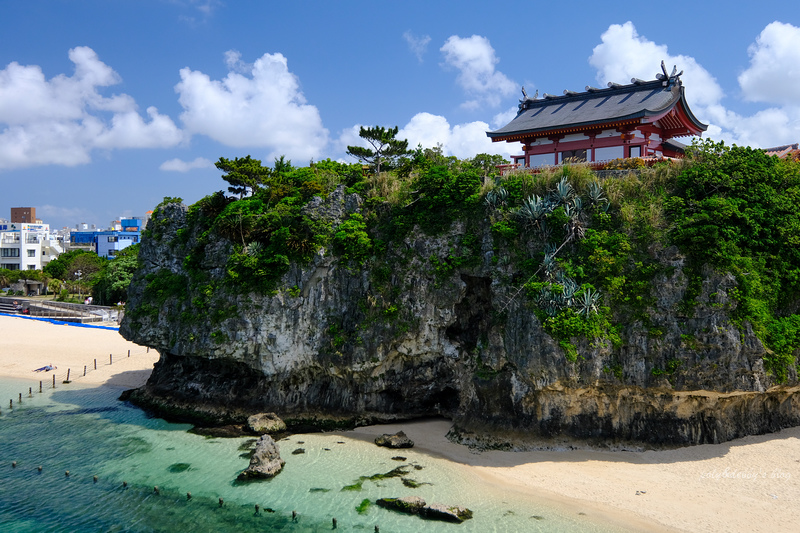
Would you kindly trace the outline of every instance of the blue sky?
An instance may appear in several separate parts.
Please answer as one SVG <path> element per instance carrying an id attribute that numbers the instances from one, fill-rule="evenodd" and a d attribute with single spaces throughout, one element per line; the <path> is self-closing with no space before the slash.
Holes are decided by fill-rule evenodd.
<path id="1" fill-rule="evenodd" d="M 105 226 L 116 217 L 142 215 L 166 196 L 179 196 L 189 203 L 226 186 L 212 163 L 219 159 L 251 155 L 270 165 L 277 155 L 286 155 L 296 166 L 326 158 L 347 160 L 346 145 L 358 143 L 358 125 L 398 126 L 412 146 L 441 144 L 446 154 L 467 157 L 481 152 L 517 154 L 518 145 L 490 143 L 484 132 L 504 125 L 514 115 L 523 84 L 527 91 L 556 94 L 613 81 L 628 84 L 631 77 L 653 79 L 662 60 L 683 70 L 688 102 L 699 119 L 709 124 L 708 137 L 742 145 L 765 147 L 800 142 L 800 13 L 795 2 L 766 0 L 742 10 L 730 3 L 702 0 L 661 3 L 581 2 L 372 2 L 323 1 L 289 2 L 204 0 L 0 1 L 0 218 L 9 218 L 9 207 L 34 206 L 41 218 L 55 228 L 84 222 Z"/>

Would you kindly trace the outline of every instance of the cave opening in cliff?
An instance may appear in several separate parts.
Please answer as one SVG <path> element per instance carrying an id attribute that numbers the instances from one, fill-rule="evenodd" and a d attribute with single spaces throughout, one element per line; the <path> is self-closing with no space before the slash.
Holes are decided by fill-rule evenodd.
<path id="1" fill-rule="evenodd" d="M 463 351 L 472 352 L 477 346 L 480 339 L 488 337 L 491 324 L 491 278 L 485 277 L 479 277 L 462 274 L 461 278 L 466 285 L 464 297 L 455 306 L 456 319 L 446 330 L 446 334 L 449 340 L 461 346 Z"/>
<path id="2" fill-rule="evenodd" d="M 432 414 L 447 416 L 452 416 L 458 410 L 460 403 L 460 396 L 459 391 L 452 387 L 448 386 L 443 389 L 434 392 L 423 400 L 423 407 L 427 410 L 432 411 Z"/>

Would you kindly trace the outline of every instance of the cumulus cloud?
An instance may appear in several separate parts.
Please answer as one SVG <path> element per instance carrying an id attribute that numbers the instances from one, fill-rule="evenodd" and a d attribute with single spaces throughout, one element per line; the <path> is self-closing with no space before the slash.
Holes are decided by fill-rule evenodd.
<path id="1" fill-rule="evenodd" d="M 748 49 L 751 65 L 737 78 L 746 99 L 750 101 L 796 106 L 800 105 L 800 45 L 800 28 L 776 21 L 766 26 L 756 40 Z"/>
<path id="2" fill-rule="evenodd" d="M 427 50 L 427 47 L 431 40 L 431 37 L 427 35 L 417 37 L 409 31 L 406 31 L 403 35 L 403 37 L 407 43 L 411 52 L 414 53 L 420 63 L 423 61 L 423 56 Z"/>
<path id="3" fill-rule="evenodd" d="M 176 158 L 166 161 L 160 165 L 159 169 L 163 171 L 171 171 L 184 173 L 194 169 L 213 168 L 215 166 L 213 162 L 203 157 L 199 157 L 191 161 L 184 161 L 178 158 Z"/>
<path id="4" fill-rule="evenodd" d="M 495 51 L 486 37 L 475 35 L 465 38 L 454 35 L 449 37 L 440 50 L 444 55 L 446 65 L 456 68 L 459 72 L 457 81 L 470 99 L 461 106 L 470 109 L 477 109 L 484 104 L 494 107 L 500 104 L 503 98 L 513 93 L 516 89 L 516 84 L 494 67 L 500 60 L 495 56 Z"/>
<path id="5" fill-rule="evenodd" d="M 486 132 L 490 130 L 489 125 L 482 121 L 477 121 L 451 126 L 445 117 L 423 112 L 415 115 L 398 133 L 398 138 L 405 138 L 409 140 L 409 146 L 415 147 L 421 145 L 426 148 L 432 148 L 441 144 L 444 155 L 451 155 L 461 158 L 470 158 L 479 153 L 499 154 L 509 156 L 520 152 L 519 143 L 494 143 L 486 136 Z"/>
<path id="6" fill-rule="evenodd" d="M 37 217 L 45 221 L 56 220 L 72 221 L 71 224 L 76 224 L 80 222 L 88 222 L 93 223 L 97 214 L 85 208 L 63 207 L 46 204 L 37 207 Z M 57 228 L 51 226 L 52 230 Z"/>
<path id="7" fill-rule="evenodd" d="M 673 64 L 685 72 L 682 79 L 686 88 L 687 99 L 695 115 L 709 126 L 705 136 L 731 143 L 756 147 L 766 147 L 796 142 L 800 137 L 800 97 L 795 89 L 800 81 L 800 28 L 778 22 L 769 24 L 749 48 L 750 66 L 738 77 L 742 92 L 747 100 L 778 104 L 772 108 L 761 110 L 747 117 L 730 110 L 721 102 L 726 96 L 715 78 L 692 57 L 683 55 L 670 55 L 666 45 L 654 43 L 639 35 L 631 21 L 621 25 L 612 25 L 601 36 L 601 43 L 595 47 L 588 62 L 597 69 L 597 81 L 603 84 L 608 81 L 627 83 L 633 77 L 653 80 L 662 58 L 671 70 Z"/>
<path id="8" fill-rule="evenodd" d="M 265 54 L 254 62 L 247 73 L 238 72 L 243 64 L 235 52 L 226 55 L 230 71 L 223 80 L 213 80 L 204 73 L 186 68 L 180 70 L 181 82 L 174 86 L 184 110 L 180 117 L 188 134 L 200 134 L 205 135 L 227 146 L 238 147 L 262 147 L 269 150 L 268 159 L 284 155 L 291 159 L 301 161 L 319 157 L 328 141 L 328 130 L 324 128 L 317 108 L 306 103 L 297 77 L 289 71 L 287 60 L 282 54 Z"/>
<path id="9" fill-rule="evenodd" d="M 521 152 L 520 143 L 494 143 L 487 137 L 486 132 L 490 130 L 489 125 L 482 121 L 451 125 L 445 117 L 425 112 L 415 114 L 408 123 L 399 130 L 397 138 L 408 140 L 409 148 L 414 149 L 418 146 L 425 148 L 433 148 L 440 144 L 444 156 L 455 156 L 459 158 L 470 158 L 480 153 L 498 154 L 507 157 Z M 333 144 L 341 153 L 345 152 L 347 146 L 361 146 L 370 147 L 359 135 L 361 125 L 355 125 L 342 131 L 339 136 Z M 348 158 L 348 162 L 352 162 L 352 158 Z"/>
<path id="10" fill-rule="evenodd" d="M 77 47 L 69 50 L 69 57 L 76 67 L 72 76 L 61 74 L 48 80 L 39 66 L 25 66 L 13 62 L 0 72 L 0 169 L 16 168 L 52 164 L 71 166 L 88 163 L 94 149 L 174 146 L 182 140 L 182 134 L 169 117 L 162 115 L 153 107 L 146 109 L 149 121 L 142 118 L 132 97 L 124 94 L 108 96 L 101 95 L 101 89 L 120 83 L 121 78 L 112 68 L 102 62 L 90 47 Z"/>
<path id="11" fill-rule="evenodd" d="M 724 95 L 722 89 L 713 76 L 692 57 L 683 55 L 670 55 L 666 45 L 659 45 L 639 35 L 631 21 L 619 25 L 613 24 L 601 36 L 602 43 L 594 48 L 589 63 L 597 69 L 597 81 L 604 87 L 607 82 L 614 82 L 628 84 L 633 77 L 649 80 L 655 79 L 655 74 L 660 72 L 660 62 L 664 60 L 669 73 L 674 65 L 685 72 L 682 77 L 693 105 L 705 106 L 718 103 Z"/>

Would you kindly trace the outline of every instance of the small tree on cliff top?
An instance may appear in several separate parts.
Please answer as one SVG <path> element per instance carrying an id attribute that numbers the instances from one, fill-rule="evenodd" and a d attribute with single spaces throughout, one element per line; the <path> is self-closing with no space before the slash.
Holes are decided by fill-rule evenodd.
<path id="1" fill-rule="evenodd" d="M 270 168 L 262 166 L 261 161 L 256 159 L 252 159 L 249 154 L 244 158 L 236 158 L 232 160 L 221 157 L 215 165 L 218 169 L 227 173 L 221 177 L 231 185 L 228 190 L 242 198 L 250 191 L 255 192 L 259 187 L 265 183 L 270 174 Z"/>
<path id="2" fill-rule="evenodd" d="M 371 145 L 372 149 L 359 146 L 348 146 L 347 153 L 372 167 L 376 174 L 380 173 L 382 165 L 388 168 L 394 167 L 400 157 L 409 153 L 407 140 L 397 140 L 396 136 L 399 130 L 398 126 L 388 129 L 382 127 L 366 128 L 362 126 L 358 135 Z"/>

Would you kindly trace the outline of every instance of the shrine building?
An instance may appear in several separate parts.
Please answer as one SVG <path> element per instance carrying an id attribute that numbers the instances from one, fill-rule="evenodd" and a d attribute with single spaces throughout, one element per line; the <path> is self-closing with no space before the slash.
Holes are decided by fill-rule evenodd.
<path id="1" fill-rule="evenodd" d="M 682 82 L 676 68 L 668 75 L 662 60 L 662 73 L 657 74 L 655 80 L 647 81 L 634 78 L 628 86 L 609 82 L 607 88 L 586 87 L 584 92 L 564 91 L 563 95 L 544 94 L 542 98 L 528 96 L 523 88 L 524 99 L 520 100 L 519 111 L 514 119 L 504 127 L 487 133 L 493 142 L 522 142 L 523 155 L 513 156 L 513 162 L 524 167 L 536 167 L 560 164 L 566 160 L 598 163 L 620 158 L 642 157 L 648 159 L 683 156 L 683 144 L 675 141 L 674 137 L 699 136 L 707 129 L 692 113 L 686 100 Z"/>

